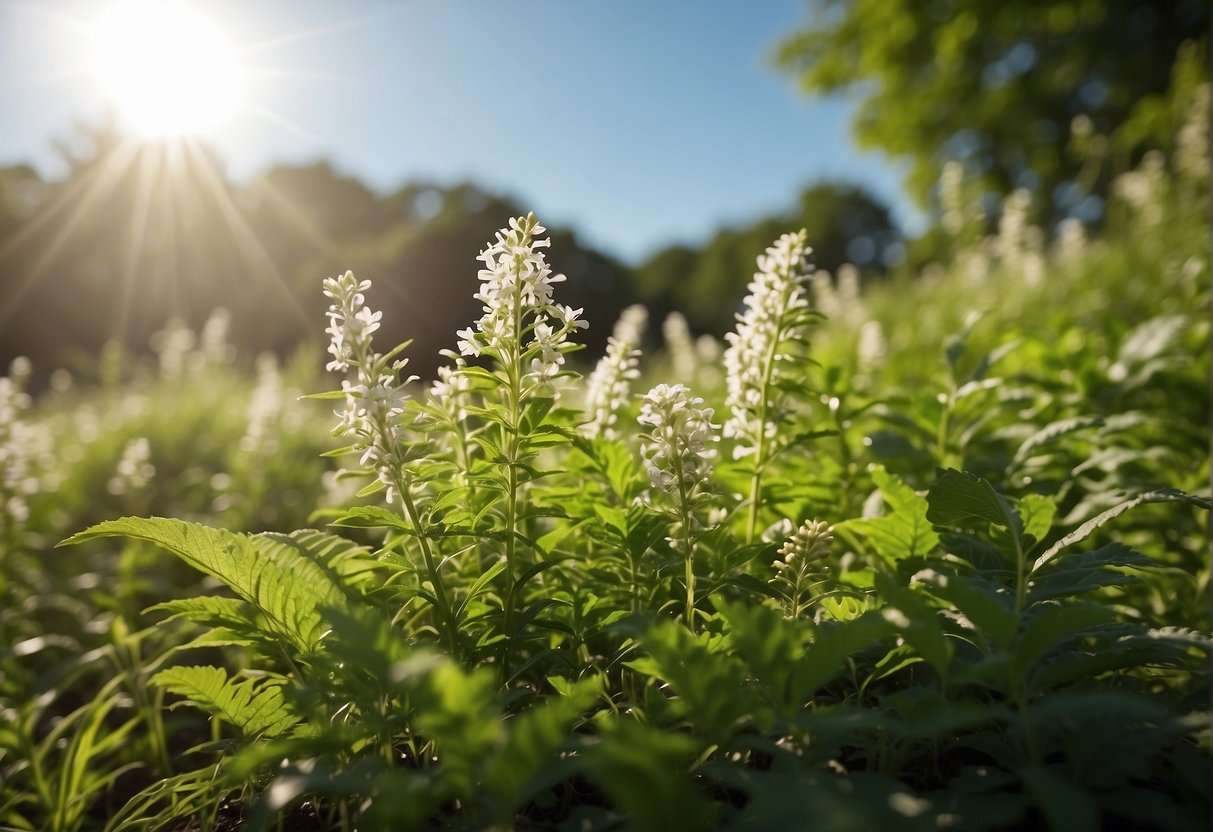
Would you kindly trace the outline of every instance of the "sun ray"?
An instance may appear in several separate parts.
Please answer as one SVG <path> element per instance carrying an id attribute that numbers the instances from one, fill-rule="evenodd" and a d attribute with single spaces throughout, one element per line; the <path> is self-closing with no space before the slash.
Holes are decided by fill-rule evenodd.
<path id="1" fill-rule="evenodd" d="M 45 246 L 27 272 L 18 279 L 17 285 L 6 291 L 4 301 L 0 308 L 0 323 L 6 322 L 16 310 L 18 303 L 33 284 L 38 280 L 71 238 L 79 225 L 95 207 L 94 203 L 109 193 L 134 160 L 138 149 L 138 143 L 130 139 L 122 141 L 108 153 L 93 176 L 78 188 L 78 195 L 64 195 L 48 214 L 58 214 L 63 209 L 70 209 L 64 221 L 57 227 L 54 238 Z M 21 242 L 30 240 L 38 228 L 49 225 L 49 219 L 32 222 L 25 230 L 6 245 L 2 257 L 14 251 Z"/>
<path id="2" fill-rule="evenodd" d="M 191 168 L 198 171 L 201 182 L 209 191 L 237 245 L 249 266 L 267 273 L 274 279 L 304 332 L 311 333 L 312 327 L 311 317 L 295 295 L 275 263 L 224 190 L 223 183 L 195 139 L 188 137 L 183 140 L 183 145 L 192 164 Z"/>
<path id="3" fill-rule="evenodd" d="M 149 145 L 143 150 L 138 161 L 135 203 L 132 210 L 130 233 L 125 241 L 124 264 L 122 271 L 121 298 L 118 308 L 118 316 L 112 325 L 110 337 L 121 342 L 125 341 L 131 306 L 138 277 L 139 264 L 151 216 L 153 192 L 157 184 L 157 175 L 162 162 L 163 149 L 161 145 Z"/>
<path id="4" fill-rule="evenodd" d="M 282 46 L 330 36 L 336 34 L 381 23 L 398 17 L 403 13 L 399 3 L 396 7 L 377 12 L 346 19 L 283 34 L 247 45 L 242 51 L 245 55 L 252 55 Z"/>
<path id="5" fill-rule="evenodd" d="M 242 108 L 289 130 L 299 136 L 312 141 L 320 141 L 320 137 L 312 131 L 272 110 L 247 101 Z"/>

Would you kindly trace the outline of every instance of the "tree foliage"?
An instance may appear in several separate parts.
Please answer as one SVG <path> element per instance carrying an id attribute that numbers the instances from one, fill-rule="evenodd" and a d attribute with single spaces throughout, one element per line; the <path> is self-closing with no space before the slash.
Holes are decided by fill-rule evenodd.
<path id="1" fill-rule="evenodd" d="M 987 189 L 1002 195 L 1019 186 L 1035 190 L 1063 214 L 1081 197 L 1067 182 L 1103 194 L 1112 175 L 1134 163 L 1148 149 L 1164 147 L 1177 125 L 1157 116 L 1171 82 L 1172 69 L 1185 41 L 1203 38 L 1209 25 L 1208 5 L 1197 0 L 1057 0 L 1043 5 L 1026 0 L 993 3 L 982 0 L 827 0 L 815 5 L 812 22 L 780 43 L 776 61 L 814 95 L 856 90 L 864 96 L 853 127 L 861 144 L 910 160 L 909 188 L 925 204 L 945 159 L 961 159 Z M 1073 123 L 1080 143 L 1090 136 L 1111 141 L 1109 164 L 1092 168 L 1091 147 L 1075 148 L 1070 140 Z"/>

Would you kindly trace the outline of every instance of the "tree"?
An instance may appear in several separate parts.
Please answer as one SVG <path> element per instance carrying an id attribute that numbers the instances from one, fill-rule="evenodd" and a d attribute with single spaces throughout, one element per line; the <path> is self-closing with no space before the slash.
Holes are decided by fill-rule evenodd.
<path id="1" fill-rule="evenodd" d="M 886 206 L 866 191 L 848 184 L 820 183 L 804 190 L 791 210 L 756 220 L 745 226 L 721 229 L 698 250 L 676 245 L 659 251 L 636 269 L 636 290 L 658 320 L 674 308 L 683 312 L 695 330 L 721 335 L 733 328 L 736 305 L 746 293 L 745 288 L 754 273 L 756 257 L 782 233 L 801 228 L 807 229 L 815 267 L 834 273 L 843 263 L 853 263 L 868 278 L 882 273 L 899 258 L 901 236 Z"/>
<path id="2" fill-rule="evenodd" d="M 913 195 L 927 206 L 943 160 L 958 158 L 989 193 L 1001 195 L 1026 186 L 1055 217 L 1067 213 L 1088 193 L 1103 194 L 1113 173 L 1134 163 L 1148 149 L 1166 145 L 1165 126 L 1156 122 L 1154 129 L 1125 128 L 1142 109 L 1156 108 L 1168 89 L 1172 68 L 1184 42 L 1203 38 L 1209 24 L 1208 4 L 1202 0 L 953 0 L 819 0 L 812 22 L 779 45 L 777 63 L 798 77 L 809 94 L 830 94 L 854 88 L 865 95 L 853 127 L 859 143 L 911 161 L 908 185 Z M 1112 140 L 1112 164 L 1092 169 L 1089 158 L 1067 151 L 1072 125 Z"/>

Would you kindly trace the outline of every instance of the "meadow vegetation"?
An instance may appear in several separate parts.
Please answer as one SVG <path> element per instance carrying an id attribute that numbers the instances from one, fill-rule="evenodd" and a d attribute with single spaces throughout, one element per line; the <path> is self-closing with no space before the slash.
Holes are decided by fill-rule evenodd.
<path id="1" fill-rule="evenodd" d="M 956 252 L 944 262 L 861 288 L 854 270 L 813 271 L 810 236 L 788 228 L 760 258 L 731 335 L 695 340 L 677 316 L 660 321 L 661 349 L 642 308 L 626 309 L 600 361 L 581 360 L 582 310 L 567 306 L 535 216 L 514 217 L 480 253 L 479 319 L 451 337 L 435 382 L 408 375 L 409 347 L 378 343 L 377 284 L 351 272 L 327 280 L 329 357 L 304 352 L 287 364 L 232 355 L 220 314 L 198 335 L 176 325 L 162 334 L 155 363 L 111 351 L 90 380 L 57 373 L 46 393 L 31 398 L 22 361 L 0 383 L 0 827 L 18 830 L 536 828 L 1206 829 L 1210 812 L 1209 313 L 1207 87 L 1197 87 L 1170 153 L 1152 152 L 1111 185 L 1106 222 L 1093 232 L 1073 219 L 1046 237 L 1023 194 L 1011 195 L 992 234 L 959 169 L 946 169 L 942 221 Z"/>

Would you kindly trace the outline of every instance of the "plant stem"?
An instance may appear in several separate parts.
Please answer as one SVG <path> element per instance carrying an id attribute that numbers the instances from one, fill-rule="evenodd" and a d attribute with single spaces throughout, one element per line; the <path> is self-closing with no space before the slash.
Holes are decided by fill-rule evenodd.
<path id="1" fill-rule="evenodd" d="M 767 346 L 763 361 L 762 387 L 757 420 L 758 435 L 756 452 L 754 456 L 754 466 L 751 478 L 746 533 L 746 544 L 753 543 L 756 534 L 761 491 L 761 483 L 768 453 L 767 434 L 768 403 L 772 378 L 779 345 L 784 338 L 785 320 L 789 298 L 784 298 L 774 334 Z"/>
<path id="2" fill-rule="evenodd" d="M 406 515 L 416 531 L 429 578 L 434 590 L 440 613 L 445 621 L 449 645 L 454 657 L 458 659 L 458 650 L 456 638 L 457 626 L 452 608 L 436 563 L 429 539 L 422 525 L 418 510 L 412 497 L 408 482 L 398 468 L 394 479 L 394 486 L 399 493 Z"/>
<path id="3" fill-rule="evenodd" d="M 507 369 L 510 420 L 511 424 L 502 428 L 509 436 L 503 436 L 503 446 L 506 457 L 508 482 L 506 526 L 506 562 L 503 607 L 503 624 L 506 637 L 503 644 L 501 668 L 503 681 L 509 677 L 509 672 L 516 585 L 516 532 L 518 505 L 518 471 L 519 437 L 521 429 L 522 370 L 523 352 L 522 344 L 523 324 L 522 298 L 516 292 L 513 302 L 513 336 Z"/>
<path id="4" fill-rule="evenodd" d="M 691 533 L 691 519 L 689 507 L 689 501 L 683 469 L 681 454 L 675 445 L 676 452 L 671 456 L 679 490 L 679 506 L 681 533 L 685 559 L 686 613 L 687 626 L 693 635 L 695 631 L 694 611 L 695 607 L 695 582 L 693 558 L 693 541 Z"/>

